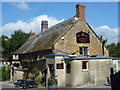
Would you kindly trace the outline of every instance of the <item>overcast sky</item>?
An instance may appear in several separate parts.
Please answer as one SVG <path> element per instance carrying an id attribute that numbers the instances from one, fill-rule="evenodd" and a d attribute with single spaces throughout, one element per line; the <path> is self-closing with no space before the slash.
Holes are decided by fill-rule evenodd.
<path id="1" fill-rule="evenodd" d="M 74 16 L 76 14 L 76 10 L 75 5 L 79 3 L 77 2 L 55 2 L 16 2 L 3 2 L 2 5 L 2 24 L 0 27 L 1 29 L 2 27 L 2 34 L 10 37 L 11 34 L 16 30 L 17 30 L 21 29 L 27 33 L 31 30 L 34 32 L 39 33 L 40 31 L 40 26 L 41 20 L 48 20 L 49 24 L 49 27 L 64 20 Z M 97 35 L 101 35 L 108 39 L 108 43 L 114 43 L 118 42 L 118 3 L 116 2 L 81 2 L 81 3 L 86 5 L 86 20 L 93 29 L 97 34 Z"/>

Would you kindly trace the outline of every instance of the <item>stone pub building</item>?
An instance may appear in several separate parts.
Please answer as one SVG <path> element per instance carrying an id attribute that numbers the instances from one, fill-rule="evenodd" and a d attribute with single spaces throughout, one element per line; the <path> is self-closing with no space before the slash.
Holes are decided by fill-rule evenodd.
<path id="1" fill-rule="evenodd" d="M 89 25 L 86 20 L 85 15 L 85 5 L 83 4 L 77 4 L 76 7 L 76 15 L 53 26 L 49 28 L 48 27 L 48 21 L 42 21 L 41 26 L 41 32 L 35 35 L 35 33 L 31 32 L 30 33 L 30 37 L 25 44 L 24 44 L 16 51 L 15 56 L 20 57 L 16 59 L 15 58 L 13 64 L 19 64 L 17 67 L 13 66 L 13 69 L 17 68 L 16 69 L 16 70 L 17 71 L 13 70 L 11 77 L 15 80 L 19 79 L 23 79 L 26 74 L 30 77 L 32 76 L 37 77 L 42 76 L 42 72 L 44 68 L 47 68 L 47 72 L 48 78 L 50 77 L 50 73 L 54 73 L 55 77 L 57 77 L 58 83 L 58 87 L 64 87 L 68 86 L 71 87 L 75 87 L 89 85 L 107 84 L 107 80 L 110 76 L 110 71 L 112 58 L 109 58 L 109 53 L 108 51 L 94 31 Z"/>

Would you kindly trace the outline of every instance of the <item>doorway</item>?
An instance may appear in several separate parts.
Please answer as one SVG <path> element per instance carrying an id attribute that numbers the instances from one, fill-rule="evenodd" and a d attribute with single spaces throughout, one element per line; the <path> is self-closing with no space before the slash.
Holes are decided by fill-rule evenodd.
<path id="1" fill-rule="evenodd" d="M 54 64 L 48 64 L 49 69 L 50 73 L 50 75 L 54 75 Z"/>

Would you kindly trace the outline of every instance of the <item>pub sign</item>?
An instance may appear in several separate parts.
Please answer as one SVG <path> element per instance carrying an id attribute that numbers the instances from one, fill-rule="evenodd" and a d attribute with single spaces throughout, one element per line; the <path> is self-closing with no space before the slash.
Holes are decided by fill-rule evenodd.
<path id="1" fill-rule="evenodd" d="M 13 60 L 18 60 L 19 59 L 19 55 L 13 55 Z"/>
<path id="2" fill-rule="evenodd" d="M 76 39 L 77 43 L 90 43 L 90 38 L 88 33 L 84 32 L 80 31 L 82 32 L 78 32 L 76 35 Z"/>

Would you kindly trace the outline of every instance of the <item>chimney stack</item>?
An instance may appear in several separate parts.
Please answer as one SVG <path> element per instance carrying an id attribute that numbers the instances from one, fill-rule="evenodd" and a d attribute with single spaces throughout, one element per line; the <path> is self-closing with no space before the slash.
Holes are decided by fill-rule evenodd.
<path id="1" fill-rule="evenodd" d="M 42 31 L 46 29 L 48 29 L 48 21 L 45 21 L 45 20 L 41 22 L 41 31 Z"/>
<path id="2" fill-rule="evenodd" d="M 81 21 L 85 21 L 85 5 L 83 4 L 77 4 L 76 7 L 76 17 L 80 19 Z"/>
<path id="3" fill-rule="evenodd" d="M 35 34 L 35 32 L 30 31 L 29 34 L 30 37 L 33 37 Z"/>

